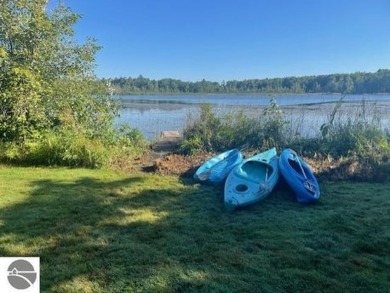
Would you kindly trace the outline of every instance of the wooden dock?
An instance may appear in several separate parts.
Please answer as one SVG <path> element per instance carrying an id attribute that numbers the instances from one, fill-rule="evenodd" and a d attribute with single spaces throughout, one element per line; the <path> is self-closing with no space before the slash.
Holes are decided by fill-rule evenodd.
<path id="1" fill-rule="evenodd" d="M 160 133 L 159 140 L 154 144 L 152 148 L 154 152 L 161 153 L 170 153 L 174 152 L 178 148 L 181 137 L 179 131 L 175 130 L 171 130 L 167 131 L 163 131 Z"/>

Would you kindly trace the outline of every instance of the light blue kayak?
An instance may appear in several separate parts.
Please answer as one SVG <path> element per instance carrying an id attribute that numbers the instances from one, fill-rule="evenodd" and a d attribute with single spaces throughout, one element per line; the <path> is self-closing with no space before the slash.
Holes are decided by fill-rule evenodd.
<path id="1" fill-rule="evenodd" d="M 242 162 L 234 168 L 228 176 L 225 183 L 224 198 L 225 207 L 229 210 L 233 210 L 239 207 L 243 207 L 257 202 L 267 197 L 272 191 L 276 185 L 279 179 L 278 160 L 276 148 L 273 148 L 249 158 Z"/>
<path id="2" fill-rule="evenodd" d="M 194 175 L 194 179 L 202 182 L 215 183 L 219 183 L 226 179 L 229 173 L 235 166 L 243 161 L 243 156 L 240 150 L 236 149 L 232 149 L 215 156 L 209 159 L 199 167 Z"/>

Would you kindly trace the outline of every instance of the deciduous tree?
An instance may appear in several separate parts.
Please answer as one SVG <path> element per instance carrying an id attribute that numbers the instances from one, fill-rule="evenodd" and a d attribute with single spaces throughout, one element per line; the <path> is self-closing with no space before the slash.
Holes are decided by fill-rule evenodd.
<path id="1" fill-rule="evenodd" d="M 74 24 L 79 20 L 79 16 L 61 4 L 51 11 L 47 11 L 47 0 L 0 0 L 0 140 L 22 144 L 27 140 L 39 139 L 42 133 L 60 128 L 67 128 L 91 138 L 102 137 L 112 130 L 112 124 L 116 108 L 106 86 L 99 83 L 94 75 L 95 61 L 95 54 L 100 48 L 92 38 L 81 44 L 75 40 Z"/>

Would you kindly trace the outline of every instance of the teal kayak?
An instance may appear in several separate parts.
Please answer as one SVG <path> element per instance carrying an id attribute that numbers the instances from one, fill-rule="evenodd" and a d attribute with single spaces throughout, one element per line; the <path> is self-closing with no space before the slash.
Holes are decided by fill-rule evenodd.
<path id="1" fill-rule="evenodd" d="M 245 160 L 234 168 L 228 176 L 225 183 L 224 198 L 225 207 L 229 210 L 233 210 L 239 207 L 243 207 L 260 201 L 268 196 L 272 191 L 278 182 L 279 176 L 278 160 L 276 148 L 272 148 L 264 152 L 256 155 Z"/>
<path id="2" fill-rule="evenodd" d="M 199 167 L 194 175 L 194 179 L 201 182 L 215 183 L 219 183 L 225 180 L 231 170 L 238 164 L 242 162 L 243 156 L 240 150 L 236 149 L 232 149 L 217 155 L 209 159 L 205 162 Z"/>

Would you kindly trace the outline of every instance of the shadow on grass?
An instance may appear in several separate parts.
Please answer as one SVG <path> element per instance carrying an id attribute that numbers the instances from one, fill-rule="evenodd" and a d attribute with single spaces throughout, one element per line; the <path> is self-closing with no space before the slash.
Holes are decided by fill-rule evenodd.
<path id="1" fill-rule="evenodd" d="M 347 290 L 353 281 L 358 281 L 359 287 L 372 292 L 383 290 L 386 283 L 385 270 L 380 266 L 388 264 L 388 258 L 379 259 L 380 255 L 388 253 L 383 242 L 388 238 L 380 238 L 373 244 L 365 243 L 363 235 L 369 227 L 384 231 L 379 225 L 365 226 L 365 221 L 356 217 L 358 225 L 341 216 L 347 222 L 343 225 L 338 222 L 340 208 L 336 212 L 329 201 L 308 207 L 299 206 L 282 187 L 262 203 L 234 213 L 223 212 L 222 186 L 203 186 L 187 182 L 185 186 L 172 179 L 156 176 L 129 178 L 107 182 L 87 177 L 71 182 L 60 182 L 49 180 L 34 181 L 28 201 L 16 204 L 0 211 L 2 223 L 0 253 L 5 256 L 28 255 L 41 257 L 41 287 L 43 291 L 70 292 L 78 291 L 105 292 L 183 292 L 192 291 L 225 292 L 253 292 L 298 291 L 303 292 Z M 354 245 L 366 250 L 377 250 L 374 259 L 356 255 L 352 251 L 347 253 L 345 249 L 355 250 Z M 353 272 L 358 265 L 363 271 Z"/>

